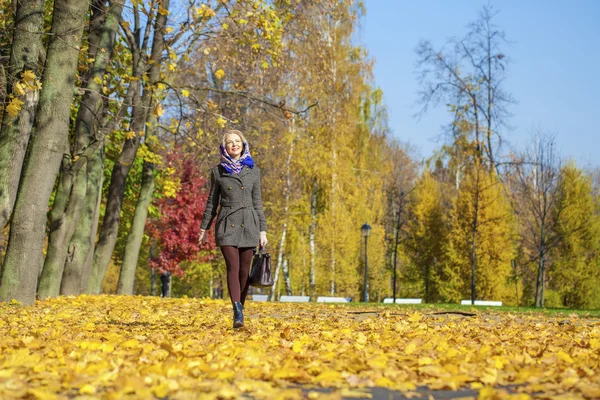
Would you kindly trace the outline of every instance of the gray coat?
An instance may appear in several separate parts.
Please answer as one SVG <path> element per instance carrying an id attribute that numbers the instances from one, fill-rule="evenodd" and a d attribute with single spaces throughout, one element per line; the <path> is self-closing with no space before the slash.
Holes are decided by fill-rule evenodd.
<path id="1" fill-rule="evenodd" d="M 255 247 L 259 245 L 260 231 L 267 231 L 266 219 L 262 207 L 260 180 L 260 170 L 256 165 L 252 169 L 245 166 L 239 174 L 229 174 L 221 165 L 211 168 L 211 187 L 200 229 L 208 229 L 217 214 L 217 209 L 220 204 L 215 227 L 216 233 L 216 242 L 218 246 Z"/>

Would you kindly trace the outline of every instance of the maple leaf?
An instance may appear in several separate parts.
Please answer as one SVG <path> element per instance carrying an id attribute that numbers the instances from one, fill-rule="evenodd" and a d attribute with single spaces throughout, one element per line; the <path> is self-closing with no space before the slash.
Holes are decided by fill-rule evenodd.
<path id="1" fill-rule="evenodd" d="M 10 100 L 10 101 L 6 108 L 7 113 L 12 117 L 17 117 L 24 103 L 21 99 L 15 97 Z"/>

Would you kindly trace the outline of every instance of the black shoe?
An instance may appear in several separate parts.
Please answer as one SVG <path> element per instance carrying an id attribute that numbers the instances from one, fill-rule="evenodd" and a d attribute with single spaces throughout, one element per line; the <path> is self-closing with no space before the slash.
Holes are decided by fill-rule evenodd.
<path id="1" fill-rule="evenodd" d="M 243 305 L 239 302 L 234 302 L 233 305 L 234 320 L 233 324 L 233 328 L 239 328 L 244 326 L 243 309 Z"/>

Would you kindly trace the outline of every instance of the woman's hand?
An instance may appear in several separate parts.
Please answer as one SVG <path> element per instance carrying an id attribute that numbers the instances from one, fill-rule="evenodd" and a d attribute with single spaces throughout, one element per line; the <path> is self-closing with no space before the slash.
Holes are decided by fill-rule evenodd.
<path id="1" fill-rule="evenodd" d="M 264 248 L 268 242 L 267 238 L 267 234 L 265 231 L 261 231 L 260 234 L 260 238 L 259 242 L 260 248 Z"/>
<path id="2" fill-rule="evenodd" d="M 207 230 L 201 229 L 200 228 L 199 240 L 198 238 L 198 243 L 200 246 L 205 243 L 207 238 L 206 231 Z"/>

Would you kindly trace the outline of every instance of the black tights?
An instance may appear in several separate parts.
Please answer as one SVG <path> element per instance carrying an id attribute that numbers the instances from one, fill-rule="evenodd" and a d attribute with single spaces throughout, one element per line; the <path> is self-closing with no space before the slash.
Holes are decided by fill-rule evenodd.
<path id="1" fill-rule="evenodd" d="M 249 286 L 249 275 L 254 252 L 254 248 L 240 248 L 232 246 L 222 246 L 221 251 L 226 261 L 227 273 L 227 281 L 230 298 L 232 302 L 240 302 L 244 304 L 247 294 Z"/>

